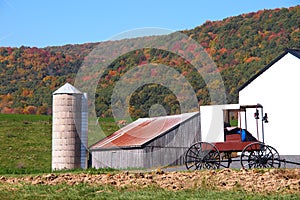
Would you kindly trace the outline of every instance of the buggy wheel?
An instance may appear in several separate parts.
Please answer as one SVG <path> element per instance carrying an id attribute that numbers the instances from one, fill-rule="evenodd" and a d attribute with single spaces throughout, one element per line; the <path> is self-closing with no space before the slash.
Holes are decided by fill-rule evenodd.
<path id="1" fill-rule="evenodd" d="M 185 164 L 187 169 L 189 170 L 210 169 L 218 169 L 220 166 L 220 154 L 218 150 L 213 144 L 205 142 L 198 142 L 194 144 L 188 149 L 188 150 L 185 155 Z"/>
<path id="2" fill-rule="evenodd" d="M 280 168 L 281 164 L 280 156 L 276 149 L 273 147 L 269 145 L 267 145 L 270 150 L 272 151 L 273 157 L 273 165 L 272 167 L 276 168 Z"/>
<path id="3" fill-rule="evenodd" d="M 242 168 L 269 168 L 273 167 L 274 163 L 274 154 L 271 148 L 268 146 L 260 142 L 256 142 L 248 145 L 244 148 L 241 154 L 241 164 Z"/>

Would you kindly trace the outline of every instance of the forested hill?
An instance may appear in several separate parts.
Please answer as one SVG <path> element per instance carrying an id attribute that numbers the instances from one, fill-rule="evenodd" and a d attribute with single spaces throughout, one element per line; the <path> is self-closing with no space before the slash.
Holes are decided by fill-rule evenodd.
<path id="1" fill-rule="evenodd" d="M 300 48 L 300 6 L 295 7 L 260 11 L 227 18 L 220 21 L 209 21 L 191 30 L 181 31 L 202 45 L 215 62 L 223 78 L 227 92 L 227 99 L 229 103 L 237 103 L 237 88 L 247 81 L 253 75 L 283 52 L 286 48 Z M 79 45 L 69 45 L 43 48 L 27 47 L 14 48 L 8 47 L 0 47 L 0 109 L 2 113 L 28 113 L 51 114 L 52 92 L 66 82 L 74 83 L 75 76 L 85 57 L 99 44 L 108 49 L 115 41 L 98 43 L 91 43 Z M 202 79 L 194 70 L 190 70 L 189 63 L 171 53 L 160 50 L 143 49 L 126 54 L 109 66 L 99 83 L 96 96 L 96 109 L 99 116 L 111 116 L 110 98 L 116 82 L 132 67 L 145 63 L 154 63 L 172 66 L 190 81 L 201 104 L 210 104 L 209 94 Z M 158 103 L 164 106 L 169 114 L 180 113 L 178 101 L 172 92 L 166 88 L 159 85 L 146 85 L 134 93 L 130 100 L 130 111 L 132 116 L 139 117 L 147 116 L 151 105 Z"/>

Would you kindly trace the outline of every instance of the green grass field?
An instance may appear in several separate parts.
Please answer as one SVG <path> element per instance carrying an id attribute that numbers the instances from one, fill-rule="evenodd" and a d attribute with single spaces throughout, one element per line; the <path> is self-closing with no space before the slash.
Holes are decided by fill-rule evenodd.
<path id="1" fill-rule="evenodd" d="M 51 172 L 51 157 L 52 139 L 51 141 L 52 133 L 52 120 L 51 116 L 37 115 L 2 114 L 0 114 L 0 174 L 15 174 Z M 89 145 L 103 138 L 103 135 L 108 135 L 119 129 L 113 118 L 108 118 L 104 119 L 100 119 L 99 124 L 104 134 L 98 134 L 90 139 Z"/>
<path id="2" fill-rule="evenodd" d="M 103 130 L 106 136 L 111 134 L 118 130 L 119 128 L 115 122 L 116 121 L 112 118 L 100 118 L 99 120 L 99 124 L 100 126 Z"/>
<path id="3" fill-rule="evenodd" d="M 0 185 L 0 198 L 3 199 L 113 199 L 123 200 L 144 199 L 172 199 L 187 200 L 185 199 L 225 200 L 234 199 L 241 200 L 254 199 L 252 200 L 273 199 L 285 199 L 289 200 L 294 199 L 299 199 L 299 196 L 290 194 L 282 195 L 264 195 L 253 193 L 247 193 L 243 191 L 219 191 L 211 189 L 196 189 L 177 191 L 175 192 L 166 190 L 153 186 L 149 186 L 143 189 L 133 188 L 121 188 L 119 189 L 112 186 L 100 185 L 89 185 L 82 183 L 77 185 L 71 186 L 64 184 L 54 186 L 44 185 L 36 185 L 26 184 L 18 185 L 8 188 Z"/>
<path id="4" fill-rule="evenodd" d="M 51 139 L 51 116 L 30 115 L 4 114 L 0 114 L 0 174 L 15 173 L 29 173 L 46 172 L 50 172 L 51 168 L 51 150 L 52 146 Z"/>

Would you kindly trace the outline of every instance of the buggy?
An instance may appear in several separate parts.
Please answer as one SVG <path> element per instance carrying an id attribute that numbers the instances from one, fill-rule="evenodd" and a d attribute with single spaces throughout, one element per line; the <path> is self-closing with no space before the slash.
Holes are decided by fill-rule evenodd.
<path id="1" fill-rule="evenodd" d="M 224 142 L 211 142 L 213 143 L 199 141 L 193 144 L 189 147 L 185 155 L 185 165 L 188 170 L 203 169 L 217 169 L 221 167 L 229 168 L 232 162 L 240 162 L 242 168 L 279 168 L 282 161 L 297 164 L 297 163 L 281 160 L 279 154 L 275 148 L 264 143 L 264 123 L 268 123 L 268 114 L 263 112 L 263 107 L 260 103 L 255 105 L 240 105 L 239 109 L 227 110 L 227 114 L 234 110 L 238 115 L 239 126 L 233 127 L 230 126 L 228 121 L 224 123 Z M 255 138 L 247 129 L 247 119 L 246 110 L 250 108 L 255 110 L 254 117 L 256 121 L 257 134 Z M 262 141 L 259 140 L 259 127 L 261 128 Z M 244 115 L 244 128 L 242 128 L 241 121 L 242 121 L 241 116 Z M 260 115 L 262 116 L 261 125 L 259 124 Z"/>

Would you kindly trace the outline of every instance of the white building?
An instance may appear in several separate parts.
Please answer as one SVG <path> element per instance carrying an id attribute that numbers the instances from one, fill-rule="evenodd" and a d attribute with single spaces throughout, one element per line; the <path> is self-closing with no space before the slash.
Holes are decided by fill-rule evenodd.
<path id="1" fill-rule="evenodd" d="M 242 86 L 239 90 L 239 105 L 255 104 L 258 103 L 262 104 L 264 108 L 264 112 L 268 113 L 269 123 L 265 124 L 265 143 L 276 148 L 280 155 L 300 155 L 300 106 L 298 105 L 300 102 L 300 50 L 290 49 L 283 53 Z M 255 132 L 255 119 L 253 124 L 248 124 L 248 130 Z M 253 117 L 253 113 L 248 113 L 250 117 Z"/>

